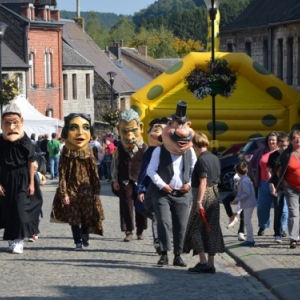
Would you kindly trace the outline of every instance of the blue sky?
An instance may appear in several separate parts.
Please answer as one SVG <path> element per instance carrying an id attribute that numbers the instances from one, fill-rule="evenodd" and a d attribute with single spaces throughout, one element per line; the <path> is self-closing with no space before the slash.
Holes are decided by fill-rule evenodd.
<path id="1" fill-rule="evenodd" d="M 99 12 L 110 12 L 118 14 L 129 15 L 133 15 L 134 13 L 146 8 L 151 4 L 157 1 L 154 0 L 80 0 L 80 11 L 89 11 L 93 10 Z M 61 10 L 76 11 L 77 4 L 77 0 L 57 0 L 58 8 Z"/>

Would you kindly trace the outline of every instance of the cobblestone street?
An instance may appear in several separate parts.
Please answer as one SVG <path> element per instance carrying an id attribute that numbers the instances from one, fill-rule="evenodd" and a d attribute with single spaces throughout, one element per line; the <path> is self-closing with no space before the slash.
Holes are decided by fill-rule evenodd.
<path id="1" fill-rule="evenodd" d="M 247 272 L 226 253 L 216 256 L 217 274 L 189 274 L 186 268 L 162 267 L 157 266 L 158 257 L 152 245 L 150 229 L 145 232 L 145 239 L 141 241 L 135 239 L 129 243 L 122 242 L 124 235 L 120 230 L 119 222 L 118 199 L 112 195 L 109 184 L 103 181 L 101 195 L 105 212 L 104 231 L 104 237 L 91 236 L 90 246 L 82 252 L 73 250 L 74 246 L 70 226 L 66 224 L 57 224 L 49 222 L 50 209 L 57 182 L 48 180 L 47 185 L 43 187 L 44 203 L 44 217 L 41 221 L 40 228 L 41 233 L 38 241 L 25 244 L 23 255 L 13 255 L 7 251 L 7 242 L 1 241 L 0 246 L 1 272 L 0 278 L 1 294 L 0 299 L 41 299 L 45 298 L 60 299 L 195 299 L 247 299 L 278 299 L 259 281 Z M 190 268 L 197 263 L 197 258 L 190 255 L 182 256 Z M 228 217 L 221 216 L 224 227 Z M 284 248 L 284 252 L 290 252 L 286 245 L 278 248 Z M 223 234 L 230 236 L 230 231 L 226 230 Z M 173 257 L 169 254 L 171 263 Z M 279 247 L 272 244 L 273 248 Z M 222 206 L 222 215 L 224 210 Z"/>

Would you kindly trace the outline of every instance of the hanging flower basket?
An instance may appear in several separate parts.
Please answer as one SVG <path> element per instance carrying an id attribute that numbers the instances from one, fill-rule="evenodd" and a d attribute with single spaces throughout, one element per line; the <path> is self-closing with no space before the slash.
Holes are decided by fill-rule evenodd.
<path id="1" fill-rule="evenodd" d="M 18 84 L 16 76 L 14 76 L 10 79 L 6 79 L 2 80 L 2 84 L 0 92 L 0 103 L 1 105 L 5 105 L 9 103 L 9 101 L 13 100 L 18 94 L 19 96 L 20 91 L 18 87 Z"/>
<path id="2" fill-rule="evenodd" d="M 115 127 L 117 125 L 119 116 L 120 115 L 120 111 L 118 110 L 114 110 L 116 111 L 112 111 L 108 112 L 102 116 L 102 120 L 105 122 L 110 123 L 108 124 L 112 127 Z"/>
<path id="3" fill-rule="evenodd" d="M 194 94 L 195 98 L 202 100 L 204 98 L 209 95 L 220 95 L 226 98 L 230 97 L 234 91 L 236 87 L 237 73 L 231 70 L 226 59 L 216 58 L 212 64 L 211 60 L 207 62 L 207 70 L 197 68 L 193 70 L 185 77 L 184 82 L 188 91 Z"/>

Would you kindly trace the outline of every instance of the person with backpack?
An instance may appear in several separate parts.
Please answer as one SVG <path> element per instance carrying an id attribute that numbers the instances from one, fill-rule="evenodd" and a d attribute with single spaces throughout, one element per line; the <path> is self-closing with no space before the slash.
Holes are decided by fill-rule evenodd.
<path id="1" fill-rule="evenodd" d="M 47 147 L 47 149 L 49 153 L 50 171 L 51 176 L 51 180 L 56 179 L 58 179 L 58 165 L 60 153 L 60 143 L 56 138 L 56 133 L 52 133 L 52 140 L 48 142 Z"/>

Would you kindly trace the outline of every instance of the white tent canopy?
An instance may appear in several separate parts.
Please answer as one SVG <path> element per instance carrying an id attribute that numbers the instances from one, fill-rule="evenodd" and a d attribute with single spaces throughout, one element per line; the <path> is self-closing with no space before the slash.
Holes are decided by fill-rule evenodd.
<path id="1" fill-rule="evenodd" d="M 14 100 L 10 101 L 14 103 L 20 108 L 24 121 L 24 130 L 29 137 L 34 132 L 36 136 L 41 135 L 48 134 L 50 137 L 53 132 L 58 133 L 58 128 L 64 126 L 64 122 L 60 120 L 55 118 L 51 118 L 43 115 L 30 104 L 24 95 L 18 95 Z M 2 111 L 5 111 L 6 106 L 4 106 Z"/>

